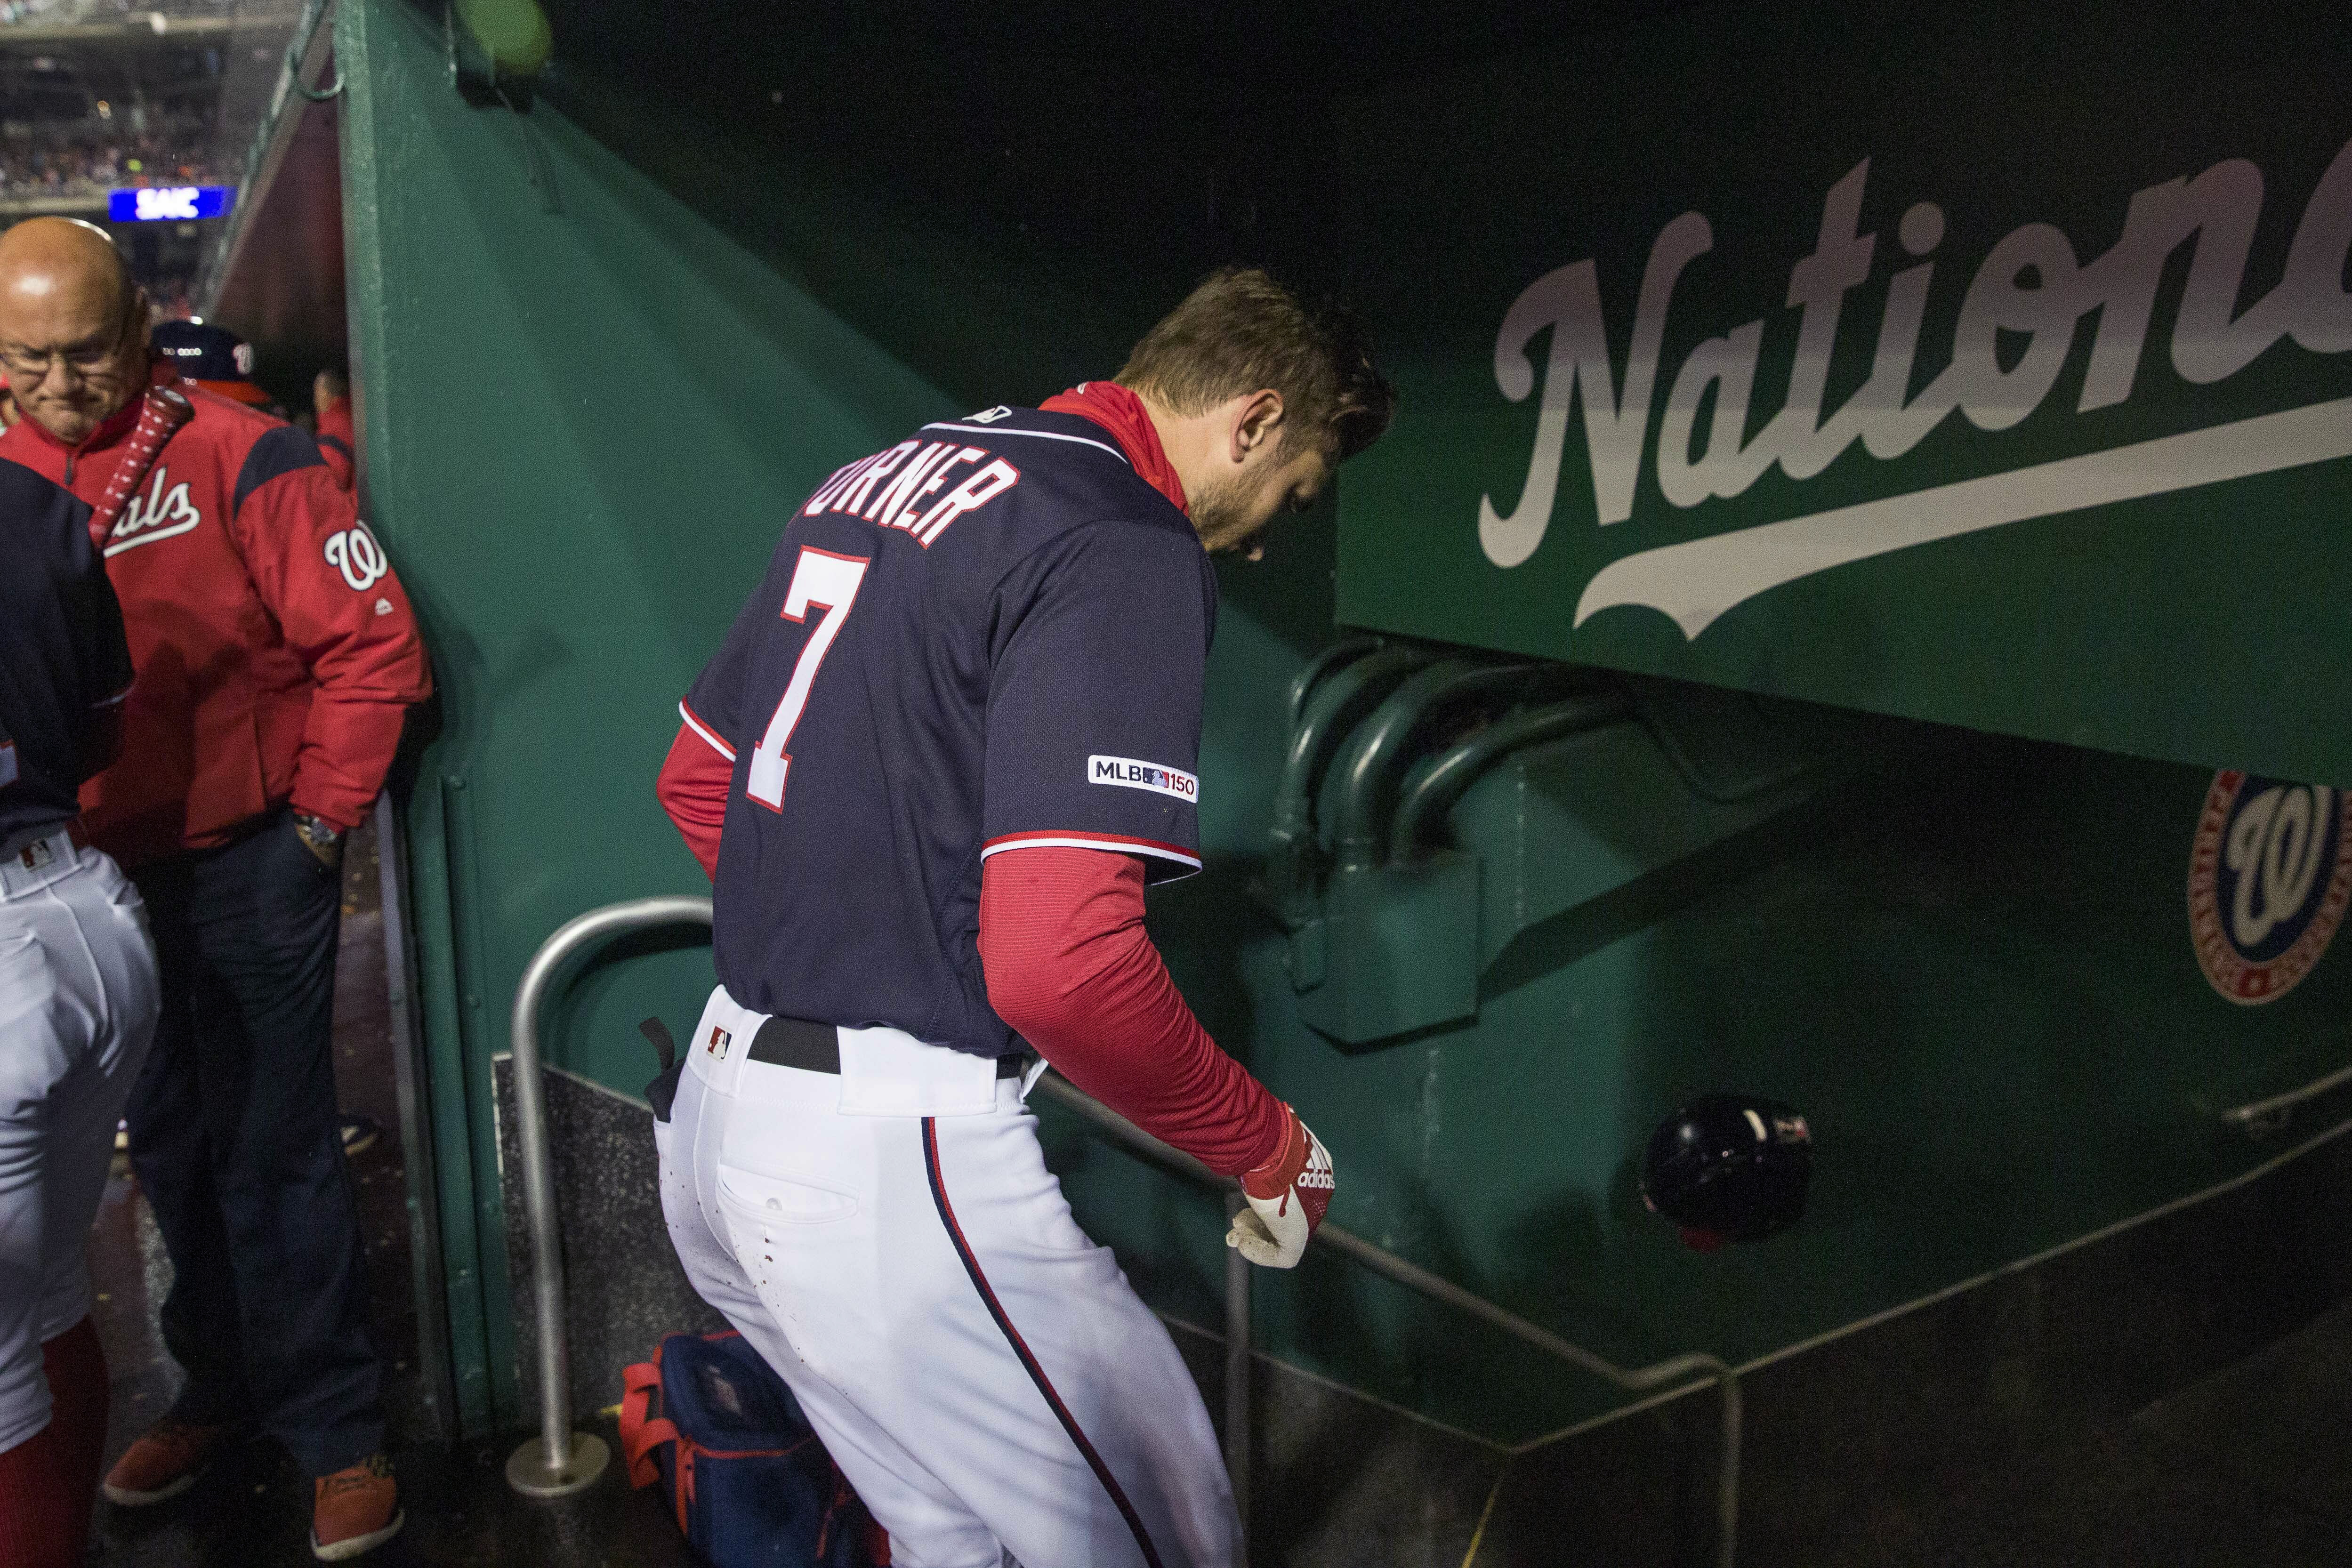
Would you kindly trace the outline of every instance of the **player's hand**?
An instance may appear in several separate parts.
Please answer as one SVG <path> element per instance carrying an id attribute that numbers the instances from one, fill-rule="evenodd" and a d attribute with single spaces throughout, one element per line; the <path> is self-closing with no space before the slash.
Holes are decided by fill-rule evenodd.
<path id="1" fill-rule="evenodd" d="M 1287 1269 L 1296 1266 L 1328 1208 L 1335 1186 L 1331 1161 L 1327 1150 L 1289 1107 L 1284 1105 L 1285 1136 L 1276 1154 L 1263 1165 L 1244 1174 L 1241 1179 L 1247 1205 L 1234 1216 L 1226 1240 L 1252 1263 L 1265 1267 Z"/>

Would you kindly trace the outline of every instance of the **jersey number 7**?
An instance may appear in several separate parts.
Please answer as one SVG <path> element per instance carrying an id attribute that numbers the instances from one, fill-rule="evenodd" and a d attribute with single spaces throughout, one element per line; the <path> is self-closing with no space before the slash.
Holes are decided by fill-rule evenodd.
<path id="1" fill-rule="evenodd" d="M 751 800 L 781 813 L 792 757 L 784 750 L 804 710 L 815 675 L 851 608 L 870 560 L 803 547 L 781 612 L 782 619 L 802 622 L 813 605 L 824 612 L 807 637 L 783 694 L 752 756 L 745 789 Z"/>

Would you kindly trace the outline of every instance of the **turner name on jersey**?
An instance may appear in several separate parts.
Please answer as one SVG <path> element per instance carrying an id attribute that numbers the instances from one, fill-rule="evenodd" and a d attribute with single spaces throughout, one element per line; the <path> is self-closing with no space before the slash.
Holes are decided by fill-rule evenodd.
<path id="1" fill-rule="evenodd" d="M 860 517 L 867 522 L 908 532 L 927 549 L 960 517 L 986 505 L 1020 483 L 1020 469 L 983 448 L 952 439 L 924 441 L 919 436 L 838 469 L 803 507 L 803 516 L 814 517 L 829 512 Z"/>

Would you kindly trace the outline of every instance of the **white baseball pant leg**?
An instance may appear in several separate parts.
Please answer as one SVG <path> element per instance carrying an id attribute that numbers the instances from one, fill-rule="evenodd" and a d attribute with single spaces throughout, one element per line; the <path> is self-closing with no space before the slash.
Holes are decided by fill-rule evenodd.
<path id="1" fill-rule="evenodd" d="M 755 1345 L 790 1386 L 835 1459 L 888 1533 L 900 1568 L 999 1568 L 1008 1555 L 1031 1568 L 1226 1568 L 1239 1562 L 1237 1517 L 1209 1416 L 1167 1330 L 1135 1295 L 1112 1255 L 1081 1231 L 1043 1156 L 1019 1080 L 997 1081 L 992 1061 L 927 1046 L 895 1030 L 840 1030 L 840 1076 L 745 1060 L 763 1016 L 737 1008 L 722 988 L 714 991 L 689 1050 L 669 1124 L 657 1125 L 665 1211 L 674 1245 L 696 1289 Z"/>
<path id="2" fill-rule="evenodd" d="M 75 850 L 61 831 L 29 852 L 0 861 L 0 1452 L 32 1439 L 49 1424 L 51 1406 L 41 1347 L 79 1322 L 91 1309 L 85 1244 L 103 1191 L 118 1119 L 152 1039 L 159 1005 L 156 961 L 140 894 L 110 858 L 93 849 Z"/>

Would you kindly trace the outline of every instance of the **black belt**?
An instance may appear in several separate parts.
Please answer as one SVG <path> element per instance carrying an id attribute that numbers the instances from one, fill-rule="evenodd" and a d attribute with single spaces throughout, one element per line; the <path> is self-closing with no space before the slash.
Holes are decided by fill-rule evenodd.
<path id="1" fill-rule="evenodd" d="M 760 1028 L 750 1048 L 749 1061 L 836 1075 L 841 1071 L 837 1030 L 835 1026 L 772 1015 Z M 1000 1081 L 1020 1078 L 1027 1064 L 1025 1056 L 1018 1052 L 995 1058 L 995 1077 Z"/>

